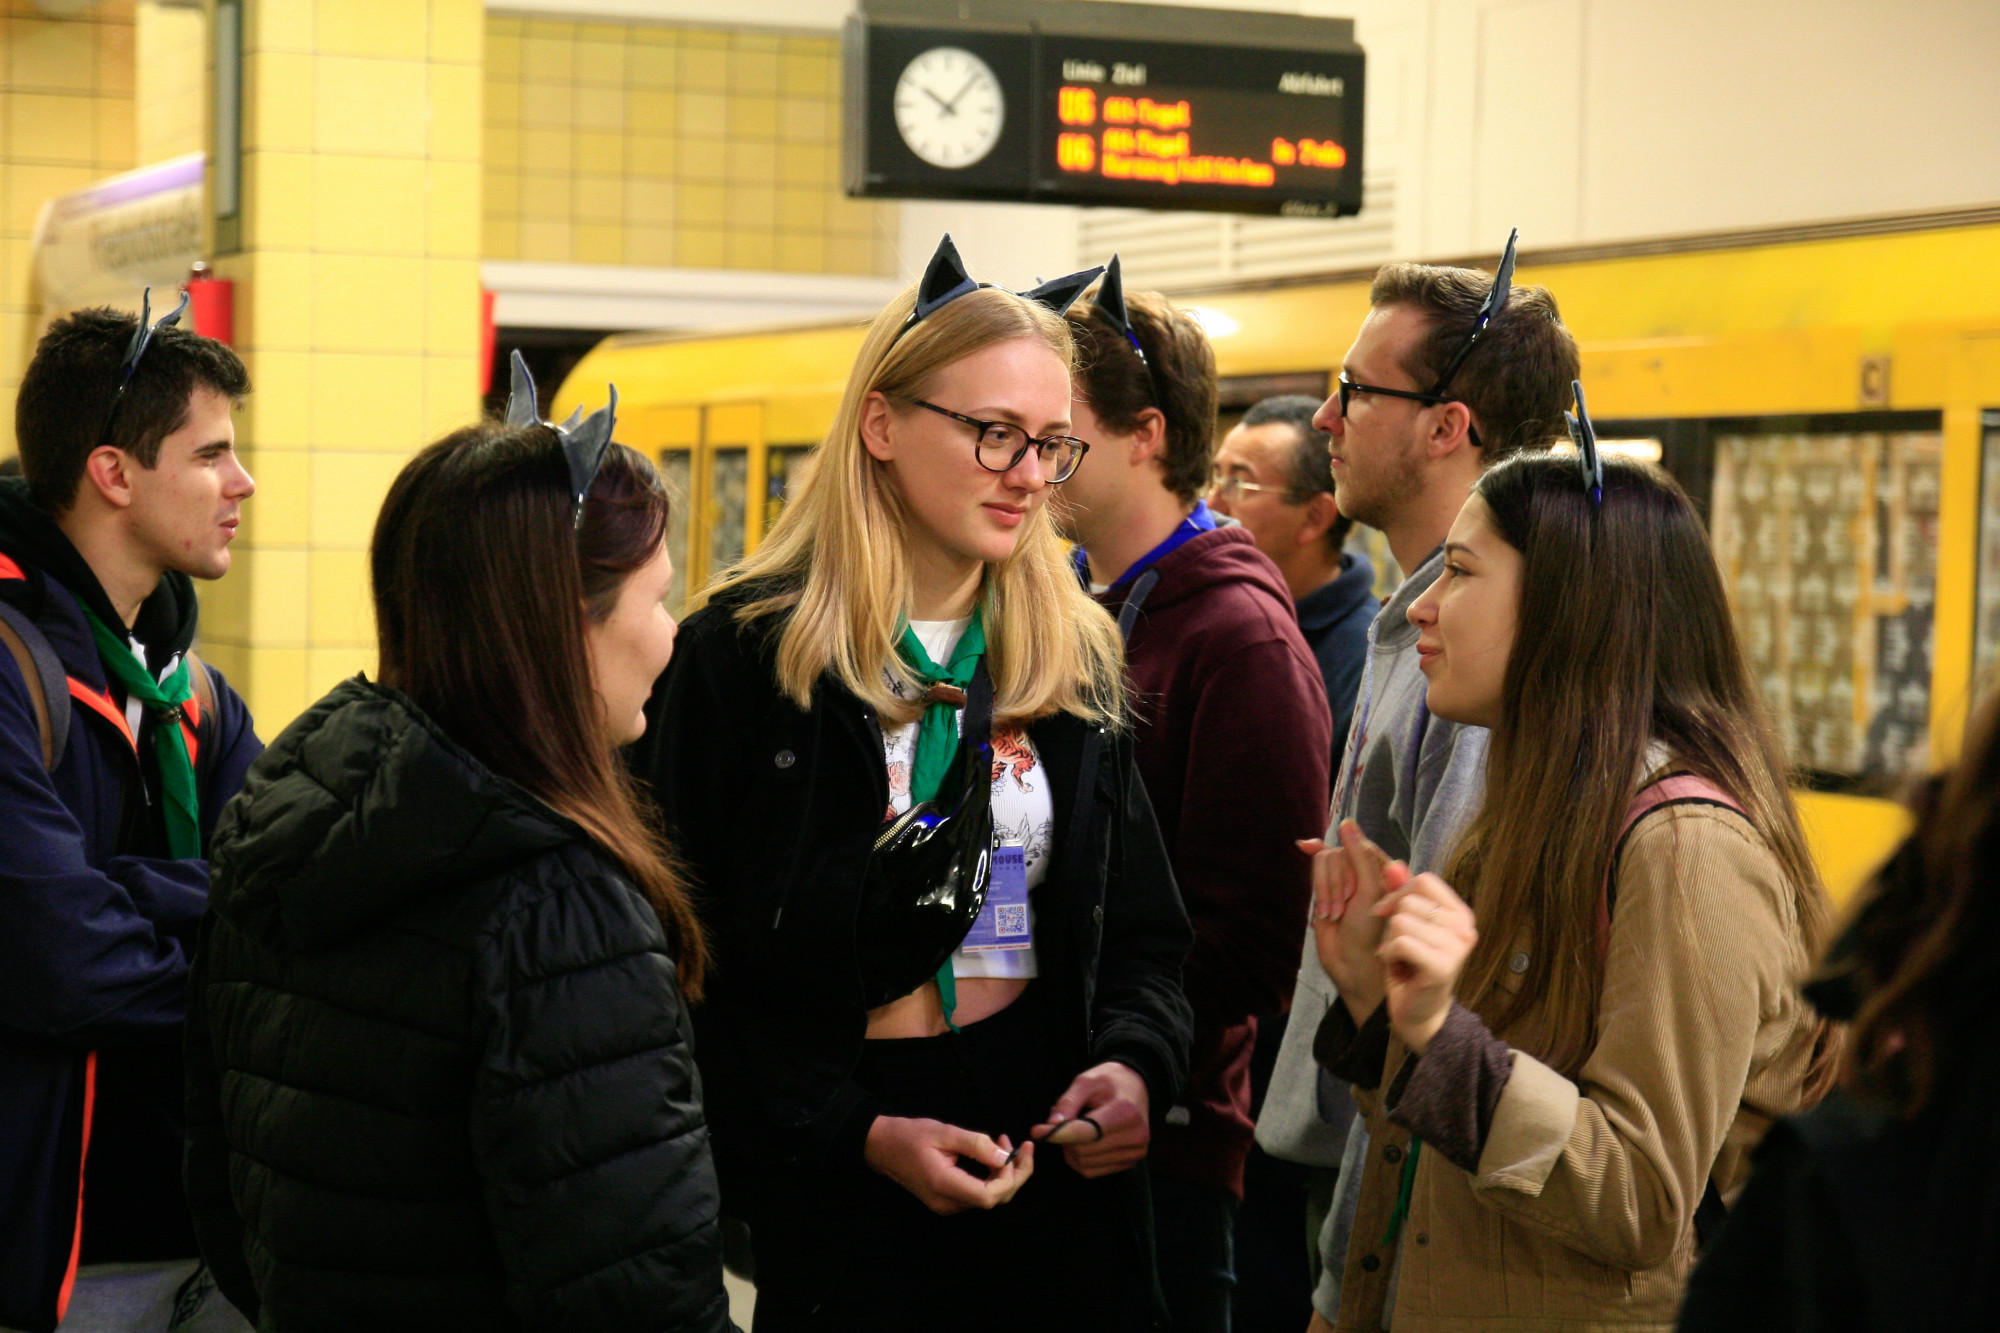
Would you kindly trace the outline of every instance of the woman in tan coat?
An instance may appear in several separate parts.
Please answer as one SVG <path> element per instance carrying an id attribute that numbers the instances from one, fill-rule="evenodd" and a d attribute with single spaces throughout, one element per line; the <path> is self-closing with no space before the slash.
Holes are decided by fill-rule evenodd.
<path id="1" fill-rule="evenodd" d="M 1319 1060 L 1353 1083 L 1371 1132 L 1344 1278 L 1340 1330 L 1670 1329 L 1698 1243 L 1746 1172 L 1746 1155 L 1768 1123 L 1813 1099 L 1831 1067 L 1822 1028 L 1795 988 L 1824 935 L 1828 908 L 1783 781 L 1783 763 L 1743 662 L 1716 567 L 1688 499 L 1661 471 L 1615 458 L 1598 467 L 1593 447 L 1582 456 L 1518 456 L 1487 473 L 1451 528 L 1444 575 L 1413 608 L 1432 713 L 1492 729 L 1486 800 L 1443 875 L 1408 876 L 1349 825 L 1316 859 L 1315 927 L 1320 957 L 1342 994 L 1317 1034 Z"/>

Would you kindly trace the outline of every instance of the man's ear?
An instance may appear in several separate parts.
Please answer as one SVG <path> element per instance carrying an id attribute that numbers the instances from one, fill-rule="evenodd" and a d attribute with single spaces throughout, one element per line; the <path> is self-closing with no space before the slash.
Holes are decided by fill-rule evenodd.
<path id="1" fill-rule="evenodd" d="M 84 478 L 113 508 L 127 509 L 135 501 L 132 473 L 138 470 L 138 463 L 131 455 L 114 446 L 106 445 L 95 449 L 85 460 Z"/>
<path id="2" fill-rule="evenodd" d="M 1137 465 L 1146 461 L 1159 459 L 1164 453 L 1166 446 L 1167 425 L 1163 413 L 1157 408 L 1149 407 L 1141 410 L 1136 419 L 1136 428 L 1131 437 L 1131 464 Z"/>
<path id="3" fill-rule="evenodd" d="M 894 457 L 894 446 L 889 434 L 892 410 L 886 395 L 879 391 L 871 391 L 864 399 L 860 415 L 860 431 L 862 442 L 870 455 L 881 462 L 891 462 Z"/>
<path id="4" fill-rule="evenodd" d="M 1469 408 L 1462 402 L 1452 401 L 1440 405 L 1427 444 L 1431 458 L 1442 459 L 1461 449 L 1475 449 L 1470 433 L 1476 426 Z"/>
<path id="5" fill-rule="evenodd" d="M 1301 523 L 1295 535 L 1295 542 L 1300 547 L 1324 545 L 1327 534 L 1341 518 L 1333 493 L 1317 491 L 1305 504 Z"/>

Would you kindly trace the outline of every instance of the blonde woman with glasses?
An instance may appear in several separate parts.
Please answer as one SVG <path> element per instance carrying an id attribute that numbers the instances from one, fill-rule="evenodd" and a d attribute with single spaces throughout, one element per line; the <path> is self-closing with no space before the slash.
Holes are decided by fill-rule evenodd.
<path id="1" fill-rule="evenodd" d="M 892 302 L 870 328 L 832 427 L 770 537 L 702 596 L 652 704 L 648 747 L 636 755 L 700 887 L 717 960 L 698 1040 L 728 1213 L 750 1223 L 759 1286 L 756 1330 L 895 1329 L 934 1324 L 943 1310 L 957 1329 L 1110 1329 L 1144 1326 L 1157 1310 L 1144 1160 L 1154 1111 L 1167 1108 L 1185 1076 L 1190 1020 L 1179 977 L 1191 932 L 1131 753 L 1118 625 L 1078 587 L 1049 507 L 1089 449 L 1070 433 L 1071 336 L 1061 314 L 1101 269 L 1015 293 L 972 281 L 946 237 L 921 283 Z"/>

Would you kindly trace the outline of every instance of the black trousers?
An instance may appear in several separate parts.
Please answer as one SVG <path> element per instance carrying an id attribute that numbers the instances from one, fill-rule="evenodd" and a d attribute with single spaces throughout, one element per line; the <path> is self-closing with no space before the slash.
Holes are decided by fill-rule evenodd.
<path id="1" fill-rule="evenodd" d="M 1151 1312 L 1149 1272 L 1131 1204 L 1144 1199 L 1144 1180 L 1124 1175 L 1088 1182 L 1068 1168 L 1057 1149 L 1038 1149 L 1034 1174 L 1009 1204 L 939 1217 L 897 1184 L 863 1167 L 811 1181 L 811 1188 L 782 1191 L 781 1215 L 761 1220 L 755 1229 L 758 1293 L 754 1333 L 936 1330 L 942 1323 L 970 1330 L 1112 1330 L 1145 1328 Z M 1047 988 L 1033 982 L 1012 1006 L 953 1035 L 867 1042 L 858 1076 L 891 1115 L 939 1120 L 1019 1142 L 1079 1073 L 1062 1062 Z"/>

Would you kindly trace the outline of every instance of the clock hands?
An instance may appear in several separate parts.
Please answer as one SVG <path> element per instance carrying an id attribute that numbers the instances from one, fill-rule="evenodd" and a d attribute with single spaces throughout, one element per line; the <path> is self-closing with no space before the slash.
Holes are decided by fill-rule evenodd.
<path id="1" fill-rule="evenodd" d="M 946 111 L 950 114 L 956 115 L 956 106 L 966 93 L 982 80 L 983 74 L 976 72 L 973 76 L 945 106 Z"/>
<path id="2" fill-rule="evenodd" d="M 918 85 L 923 92 L 939 105 L 945 115 L 955 115 L 954 105 L 943 98 L 926 86 Z"/>

